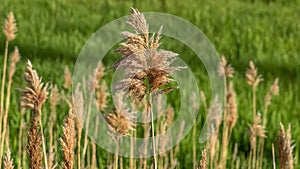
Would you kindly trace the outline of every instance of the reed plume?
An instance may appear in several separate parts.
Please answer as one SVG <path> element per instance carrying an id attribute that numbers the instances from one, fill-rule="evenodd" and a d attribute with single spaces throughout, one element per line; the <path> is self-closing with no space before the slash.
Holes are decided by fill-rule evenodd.
<path id="1" fill-rule="evenodd" d="M 13 159 L 11 157 L 11 153 L 9 148 L 6 152 L 4 163 L 4 169 L 13 169 L 14 167 L 13 163 Z"/>
<path id="2" fill-rule="evenodd" d="M 46 154 L 46 148 L 44 140 L 42 124 L 41 119 L 41 109 L 44 102 L 46 101 L 48 93 L 47 91 L 48 85 L 43 83 L 41 77 L 40 79 L 36 71 L 32 69 L 32 65 L 30 61 L 28 61 L 25 73 L 26 89 L 20 89 L 21 95 L 21 106 L 32 110 L 31 124 L 30 128 L 28 132 L 28 142 L 27 149 L 30 163 L 29 164 L 30 168 L 35 169 L 39 169 L 41 164 L 42 156 L 40 149 L 41 144 L 43 144 L 43 148 L 45 163 L 45 168 L 48 169 Z"/>
<path id="3" fill-rule="evenodd" d="M 121 53 L 122 57 L 114 63 L 112 67 L 120 69 L 125 73 L 125 78 L 122 79 L 114 85 L 114 90 L 124 92 L 134 101 L 141 101 L 146 95 L 148 100 L 147 107 L 147 113 L 150 115 L 153 122 L 152 102 L 152 93 L 158 91 L 164 93 L 171 91 L 173 87 L 163 87 L 173 81 L 170 77 L 171 73 L 174 71 L 183 69 L 185 67 L 172 67 L 171 65 L 176 58 L 177 54 L 170 51 L 158 50 L 160 44 L 159 41 L 161 37 L 162 26 L 156 35 L 149 38 L 148 25 L 144 16 L 136 9 L 132 8 L 130 16 L 127 23 L 133 27 L 136 33 L 122 32 L 122 33 L 126 38 L 126 42 L 122 43 L 120 48 L 115 51 Z M 152 145 L 153 159 L 154 163 L 153 167 L 157 169 L 157 161 L 155 156 L 156 150 L 155 152 L 154 125 L 152 121 L 151 123 Z"/>
<path id="4" fill-rule="evenodd" d="M 63 127 L 63 136 L 59 139 L 63 150 L 63 155 L 64 157 L 62 167 L 65 169 L 69 169 L 73 168 L 73 164 L 74 150 L 76 143 L 76 135 L 75 126 L 74 115 L 72 111 L 73 110 L 70 110 L 68 115 L 65 120 Z"/>

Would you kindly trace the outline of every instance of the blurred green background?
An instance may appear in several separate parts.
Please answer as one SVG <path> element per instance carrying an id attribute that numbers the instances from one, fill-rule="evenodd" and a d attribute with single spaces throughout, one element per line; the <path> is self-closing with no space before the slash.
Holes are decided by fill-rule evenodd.
<path id="1" fill-rule="evenodd" d="M 13 11 L 17 21 L 18 29 L 17 38 L 10 43 L 10 52 L 15 45 L 19 47 L 22 58 L 15 76 L 13 87 L 17 88 L 25 85 L 22 78 L 26 62 L 29 58 L 45 81 L 50 81 L 62 88 L 64 67 L 67 65 L 72 69 L 82 47 L 91 35 L 105 24 L 118 18 L 129 14 L 130 7 L 135 7 L 144 12 L 164 12 L 181 17 L 196 25 L 211 41 L 220 55 L 225 55 L 237 72 L 234 79 L 238 100 L 238 108 L 239 118 L 231 140 L 230 151 L 236 141 L 239 145 L 241 156 L 246 156 L 249 149 L 249 142 L 248 125 L 251 121 L 251 88 L 246 84 L 245 74 L 249 61 L 253 60 L 258 68 L 259 74 L 263 75 L 264 80 L 258 89 L 258 109 L 263 111 L 263 99 L 273 80 L 279 76 L 280 96 L 274 99 L 269 111 L 267 131 L 266 168 L 271 165 L 267 163 L 271 158 L 271 143 L 276 143 L 277 136 L 280 122 L 287 126 L 290 122 L 292 126 L 292 135 L 296 145 L 295 151 L 296 163 L 298 163 L 300 140 L 300 84 L 300 55 L 300 1 L 294 0 L 221 0 L 212 1 L 196 0 L 173 1 L 161 0 L 146 1 L 130 0 L 119 1 L 115 0 L 55 0 L 51 1 L 41 0 L 1 0 L 0 5 L 1 22 L 5 19 L 9 11 Z M 203 67 L 197 67 L 190 58 L 194 53 L 186 52 L 186 47 L 166 38 L 163 42 L 163 46 L 168 50 L 176 50 L 184 60 L 191 64 L 199 80 L 207 80 L 207 76 Z M 18 93 L 14 90 L 13 95 L 12 112 L 9 116 L 10 120 L 12 145 L 16 145 L 18 128 L 19 121 L 18 106 Z M 192 165 L 192 149 L 189 143 L 191 139 L 191 133 L 180 144 L 181 150 L 180 163 L 187 168 Z M 5 42 L 5 36 L 0 34 L 0 60 L 2 64 Z M 108 65 L 121 56 L 111 53 L 104 62 Z M 204 82 L 200 87 L 210 98 L 209 84 Z M 200 149 L 205 145 L 199 145 L 198 150 L 200 159 Z M 66 111 L 58 116 L 62 119 Z M 201 122 L 197 125 L 201 126 Z"/>

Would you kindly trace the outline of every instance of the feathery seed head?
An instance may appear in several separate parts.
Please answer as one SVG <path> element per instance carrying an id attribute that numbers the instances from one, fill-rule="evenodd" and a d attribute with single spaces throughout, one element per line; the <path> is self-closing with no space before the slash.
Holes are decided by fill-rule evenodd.
<path id="1" fill-rule="evenodd" d="M 127 38 L 126 42 L 122 43 L 120 48 L 115 51 L 122 54 L 122 56 L 119 60 L 114 63 L 112 67 L 121 69 L 126 74 L 124 79 L 121 80 L 114 85 L 114 90 L 119 90 L 125 92 L 130 95 L 133 100 L 141 101 L 148 91 L 148 89 L 150 93 L 167 84 L 173 80 L 169 77 L 173 71 L 178 70 L 184 69 L 186 67 L 172 67 L 171 64 L 175 61 L 177 54 L 170 51 L 160 50 L 156 50 L 159 46 L 159 40 L 161 36 L 161 28 L 156 36 L 153 35 L 149 40 L 148 26 L 144 17 L 138 10 L 132 8 L 131 15 L 128 20 L 128 22 L 134 29 L 136 33 L 125 32 L 121 33 Z M 161 89 L 161 92 L 168 92 L 172 89 Z"/>
<path id="2" fill-rule="evenodd" d="M 17 27 L 16 26 L 14 15 L 12 12 L 10 12 L 7 17 L 7 18 L 4 23 L 3 30 L 4 33 L 6 37 L 7 41 L 12 41 L 16 36 Z"/>
<path id="3" fill-rule="evenodd" d="M 42 78 L 39 78 L 37 73 L 36 71 L 32 69 L 32 65 L 30 61 L 28 60 L 26 69 L 25 74 L 26 87 L 25 89 L 21 89 L 22 100 L 21 102 L 22 106 L 32 109 L 36 106 L 37 109 L 40 109 L 43 103 L 46 101 L 48 93 L 47 91 L 48 87 L 48 84 L 44 84 L 42 81 Z"/>
<path id="4" fill-rule="evenodd" d="M 237 118 L 237 111 L 236 94 L 233 86 L 233 82 L 231 81 L 229 85 L 229 87 L 227 95 L 227 104 L 228 116 L 228 120 L 230 129 L 231 129 L 235 126 Z"/>
<path id="5" fill-rule="evenodd" d="M 263 79 L 262 80 L 261 75 L 257 75 L 257 69 L 252 61 L 250 61 L 249 66 L 249 67 L 246 72 L 247 83 L 251 86 L 256 87 Z"/>
<path id="6" fill-rule="evenodd" d="M 8 77 L 11 79 L 15 72 L 16 67 L 16 63 L 19 62 L 20 58 L 20 54 L 18 49 L 16 46 L 15 48 L 11 55 L 10 54 L 11 59 L 8 73 Z"/>

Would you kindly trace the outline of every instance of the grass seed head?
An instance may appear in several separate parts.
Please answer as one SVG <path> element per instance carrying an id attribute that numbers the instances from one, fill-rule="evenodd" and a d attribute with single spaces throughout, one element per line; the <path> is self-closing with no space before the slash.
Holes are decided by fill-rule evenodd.
<path id="1" fill-rule="evenodd" d="M 7 17 L 7 18 L 4 22 L 3 31 L 6 37 L 7 41 L 11 41 L 16 37 L 17 27 L 15 20 L 14 14 L 11 12 L 10 12 Z"/>

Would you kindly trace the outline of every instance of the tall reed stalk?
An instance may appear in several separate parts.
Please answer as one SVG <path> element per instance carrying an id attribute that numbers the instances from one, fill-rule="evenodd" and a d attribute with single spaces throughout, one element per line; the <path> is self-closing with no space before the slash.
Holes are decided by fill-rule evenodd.
<path id="1" fill-rule="evenodd" d="M 2 126 L 4 111 L 4 101 L 6 78 L 7 64 L 8 52 L 9 42 L 16 38 L 16 34 L 17 28 L 16 26 L 14 14 L 11 12 L 10 12 L 7 17 L 7 18 L 4 22 L 3 29 L 4 35 L 5 33 L 6 41 L 5 46 L 4 59 L 2 73 L 1 89 L 0 104 L 0 134 L 1 134 L 3 129 L 2 128 L 2 127 L 5 128 L 8 126 Z M 2 159 L 3 155 L 3 149 L 1 146 L 0 153 L 0 159 Z M 0 138 L 1 144 L 4 142 L 5 138 L 3 137 Z M 2 165 L 0 165 L 0 169 L 1 169 Z"/>

